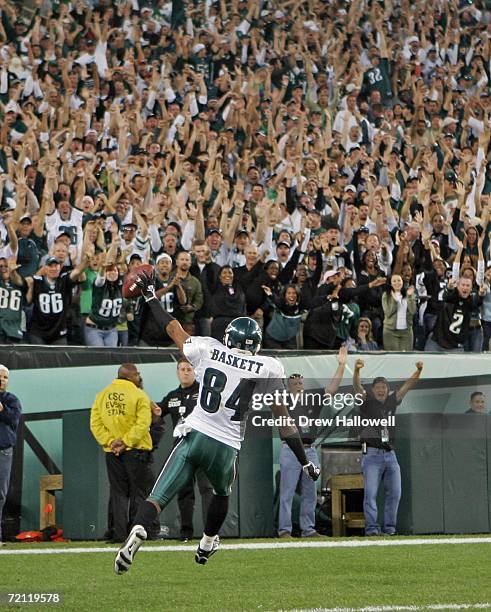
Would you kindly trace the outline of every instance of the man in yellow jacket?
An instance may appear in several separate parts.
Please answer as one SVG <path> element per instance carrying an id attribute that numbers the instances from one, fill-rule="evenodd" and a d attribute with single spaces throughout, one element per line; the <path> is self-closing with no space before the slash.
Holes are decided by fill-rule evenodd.
<path id="1" fill-rule="evenodd" d="M 90 427 L 92 433 L 105 452 L 107 470 L 110 486 L 110 495 L 113 518 L 113 542 L 123 542 L 128 534 L 128 529 L 137 510 L 139 503 L 147 497 L 153 485 L 154 477 L 150 466 L 152 459 L 152 442 L 149 430 L 152 418 L 151 401 L 143 390 L 143 380 L 135 364 L 122 364 L 118 371 L 118 377 L 97 395 L 91 410 Z"/>

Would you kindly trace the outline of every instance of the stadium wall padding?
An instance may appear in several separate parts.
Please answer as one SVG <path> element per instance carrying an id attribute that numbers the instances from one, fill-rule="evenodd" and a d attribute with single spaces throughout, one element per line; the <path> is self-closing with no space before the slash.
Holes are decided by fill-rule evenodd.
<path id="1" fill-rule="evenodd" d="M 444 533 L 443 490 L 442 483 L 444 478 L 442 454 L 442 435 L 441 414 L 403 414 L 397 418 L 396 439 L 397 455 L 401 467 L 402 493 L 398 517 L 398 532 L 409 534 L 434 533 Z"/>
<path id="2" fill-rule="evenodd" d="M 11 369 L 9 389 L 20 398 L 26 418 L 36 417 L 36 421 L 28 421 L 29 428 L 49 455 L 64 473 L 67 485 L 63 493 L 58 493 L 57 520 L 69 526 L 67 515 L 84 497 L 79 495 L 77 502 L 69 501 L 71 469 L 83 474 L 91 495 L 101 496 L 100 506 L 105 506 L 101 495 L 106 493 L 104 464 L 89 464 L 82 454 L 98 450 L 82 420 L 75 426 L 77 415 L 71 426 L 78 432 L 69 444 L 81 452 L 78 461 L 66 454 L 68 432 L 62 433 L 61 418 L 40 421 L 40 416 L 55 412 L 70 413 L 89 409 L 96 394 L 116 376 L 118 366 L 125 361 L 137 363 L 143 375 L 146 392 L 157 401 L 177 385 L 175 370 L 178 352 L 170 349 L 130 348 L 104 349 L 72 347 L 0 346 L 0 362 Z M 491 520 L 491 434 L 490 417 L 483 417 L 487 423 L 487 436 L 484 420 L 481 427 L 483 435 L 477 448 L 459 441 L 447 447 L 437 438 L 402 442 L 398 450 L 403 474 L 403 495 L 399 517 L 401 529 L 407 533 L 444 533 L 481 530 L 488 531 Z M 410 392 L 399 409 L 398 426 L 404 427 L 402 416 L 415 413 L 461 414 L 467 410 L 470 393 L 478 388 L 491 397 L 491 354 L 446 355 L 425 353 L 364 353 L 365 368 L 362 373 L 368 379 L 381 375 L 393 380 L 405 380 L 413 371 L 416 360 L 424 361 L 423 378 L 416 389 Z M 231 500 L 231 511 L 225 528 L 228 535 L 272 535 L 272 518 L 267 511 L 273 495 L 272 475 L 277 464 L 278 444 L 253 449 L 256 441 L 247 439 L 241 454 L 240 477 Z M 287 374 L 301 371 L 305 378 L 317 379 L 320 385 L 332 376 L 337 366 L 336 354 L 311 351 L 265 351 L 281 360 Z M 47 472 L 29 446 L 25 443 L 22 491 L 21 529 L 33 529 L 39 526 L 39 477 Z M 179 523 L 175 500 L 163 511 L 161 522 L 171 535 L 177 534 Z M 157 473 L 172 444 L 170 424 L 156 455 L 154 468 Z M 445 489 L 434 485 L 446 470 L 452 471 Z M 195 521 L 198 534 L 202 527 L 197 494 Z M 353 360 L 361 355 L 352 355 L 346 370 L 346 378 L 351 379 Z M 432 379 L 448 379 L 448 384 L 440 384 L 437 390 L 431 388 Z M 248 464 L 246 450 L 249 443 L 254 461 Z M 98 534 L 102 528 L 102 518 L 97 518 Z M 408 422 L 409 429 L 424 425 Z M 472 503 L 475 508 L 470 514 L 467 507 Z M 459 521 L 458 517 L 464 515 L 471 518 Z M 239 490 L 248 492 L 237 498 Z M 461 482 L 466 489 L 461 497 Z M 459 509 L 455 510 L 453 504 L 459 502 Z"/>

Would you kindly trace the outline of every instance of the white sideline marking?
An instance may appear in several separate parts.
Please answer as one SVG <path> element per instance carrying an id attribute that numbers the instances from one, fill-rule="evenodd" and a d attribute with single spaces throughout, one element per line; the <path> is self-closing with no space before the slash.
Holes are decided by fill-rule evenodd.
<path id="1" fill-rule="evenodd" d="M 354 548 L 400 546 L 459 544 L 491 544 L 491 537 L 472 537 L 468 538 L 431 538 L 363 540 L 329 541 L 279 542 L 220 544 L 220 550 L 248 550 L 306 548 Z M 59 547 L 61 548 L 17 549 L 0 549 L 0 556 L 7 555 L 38 554 L 71 554 L 94 553 L 104 553 L 115 552 L 119 548 L 109 547 L 79 547 L 69 548 Z M 180 552 L 193 551 L 196 544 L 186 545 L 151 546 L 143 547 L 139 551 L 150 552 Z M 17 546 L 21 547 L 20 542 Z"/>
<path id="2" fill-rule="evenodd" d="M 371 606 L 360 608 L 325 608 L 305 609 L 303 610 L 295 609 L 288 612 L 388 612 L 409 611 L 409 612 L 421 610 L 456 610 L 479 609 L 491 609 L 491 603 L 477 603 L 475 604 L 435 604 L 418 606 L 412 605 L 405 606 L 399 605 L 387 606 L 389 605 L 379 606 Z M 286 612 L 281 610 L 278 612 Z"/>

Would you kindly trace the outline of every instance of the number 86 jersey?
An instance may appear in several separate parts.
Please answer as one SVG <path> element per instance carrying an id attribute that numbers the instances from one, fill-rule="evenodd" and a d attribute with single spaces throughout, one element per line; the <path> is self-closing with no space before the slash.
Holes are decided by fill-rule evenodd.
<path id="1" fill-rule="evenodd" d="M 284 369 L 282 365 L 274 358 L 265 356 L 251 355 L 228 348 L 217 340 L 209 337 L 188 337 L 183 346 L 183 353 L 194 368 L 199 387 L 198 403 L 191 414 L 186 419 L 186 425 L 238 450 L 244 437 L 246 413 L 253 399 L 259 402 L 262 394 L 283 390 Z"/>
<path id="2" fill-rule="evenodd" d="M 67 316 L 68 308 L 71 302 L 72 290 L 74 284 L 70 279 L 69 272 L 62 272 L 58 278 L 51 282 L 44 277 L 35 275 L 33 277 L 33 312 L 31 328 L 31 332 L 37 336 L 41 337 L 45 342 L 52 342 L 66 335 L 67 331 Z"/>

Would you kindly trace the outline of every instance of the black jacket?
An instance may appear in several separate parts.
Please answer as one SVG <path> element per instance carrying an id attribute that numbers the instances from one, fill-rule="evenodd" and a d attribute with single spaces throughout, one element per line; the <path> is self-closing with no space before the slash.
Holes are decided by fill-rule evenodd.
<path id="1" fill-rule="evenodd" d="M 239 284 L 235 283 L 232 285 L 224 285 L 220 282 L 216 288 L 211 300 L 210 309 L 211 316 L 215 318 L 222 317 L 235 318 L 246 314 L 245 296 L 243 291 Z"/>
<path id="2" fill-rule="evenodd" d="M 278 279 L 274 280 L 263 270 L 249 286 L 246 291 L 247 314 L 251 315 L 259 308 L 267 307 L 267 297 L 262 288 L 263 285 L 270 287 L 274 295 L 279 295 L 280 289 L 280 283 Z"/>
<path id="3" fill-rule="evenodd" d="M 259 259 L 254 266 L 249 271 L 246 266 L 247 265 L 240 266 L 234 269 L 234 279 L 242 288 L 244 292 L 246 291 L 248 286 L 253 282 L 263 269 L 263 262 Z"/>
<path id="4" fill-rule="evenodd" d="M 21 415 L 22 409 L 19 399 L 13 394 L 8 392 L 0 392 L 0 403 L 3 405 L 3 409 L 0 413 L 0 450 L 9 448 L 15 445 L 17 437 L 17 430 Z"/>
<path id="5" fill-rule="evenodd" d="M 195 314 L 195 319 L 207 318 L 211 316 L 210 311 L 211 300 L 219 281 L 220 266 L 214 262 L 206 263 L 202 271 L 197 264 L 193 264 L 190 269 L 190 273 L 200 281 L 203 291 L 203 305 Z"/>
<path id="6" fill-rule="evenodd" d="M 342 303 L 337 299 L 327 300 L 322 306 L 317 306 L 310 311 L 304 326 L 304 337 L 309 337 L 324 345 L 326 349 L 334 348 L 337 331 L 341 322 L 343 309 Z"/>
<path id="7" fill-rule="evenodd" d="M 169 392 L 158 404 L 162 410 L 162 419 L 167 415 L 171 416 L 173 427 L 177 425 L 181 416 L 186 417 L 192 412 L 198 401 L 199 382 L 195 381 L 191 386 L 184 388 L 180 385 L 175 389 Z"/>

